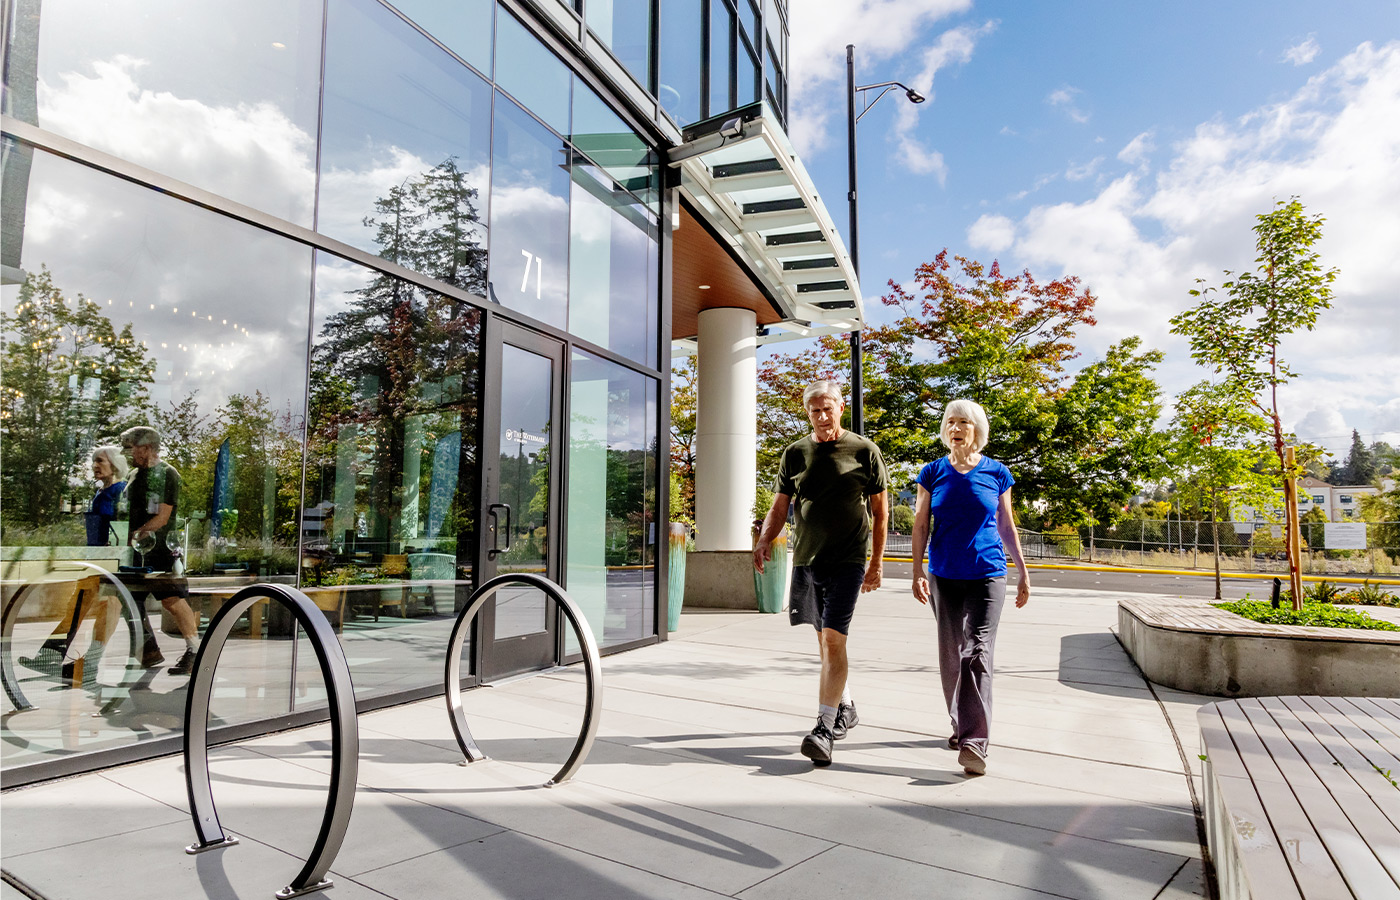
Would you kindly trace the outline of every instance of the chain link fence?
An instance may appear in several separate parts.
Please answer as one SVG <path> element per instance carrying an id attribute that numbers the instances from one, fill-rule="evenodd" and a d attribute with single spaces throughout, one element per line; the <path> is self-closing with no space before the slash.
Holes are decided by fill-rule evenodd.
<path id="1" fill-rule="evenodd" d="M 1116 525 L 1060 529 L 1044 532 L 1018 528 L 1024 555 L 1029 560 L 1100 563 L 1152 567 L 1214 569 L 1214 550 L 1218 540 L 1222 571 L 1287 572 L 1281 526 L 1248 522 L 1216 522 L 1171 519 L 1165 520 L 1127 520 Z M 1301 523 L 1303 546 L 1301 557 L 1303 573 L 1319 575 L 1394 575 L 1400 572 L 1400 522 L 1347 522 L 1349 535 L 1333 528 L 1333 543 L 1347 542 L 1352 549 L 1329 549 L 1325 523 Z M 893 534 L 887 538 L 886 556 L 900 558 L 912 557 L 912 538 Z"/>

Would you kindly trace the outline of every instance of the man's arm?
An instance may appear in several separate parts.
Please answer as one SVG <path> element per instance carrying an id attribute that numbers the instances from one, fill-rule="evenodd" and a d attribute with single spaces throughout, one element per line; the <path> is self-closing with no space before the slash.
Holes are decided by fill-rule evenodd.
<path id="1" fill-rule="evenodd" d="M 166 503 L 160 503 L 156 514 L 138 529 L 134 535 L 157 532 L 168 523 L 173 512 L 174 506 Z"/>
<path id="2" fill-rule="evenodd" d="M 912 532 L 913 582 L 912 587 L 915 598 L 922 604 L 926 604 L 930 597 L 930 588 L 925 567 L 925 552 L 928 544 L 929 518 L 931 503 L 931 495 L 922 485 L 918 485 L 914 522 Z"/>
<path id="3" fill-rule="evenodd" d="M 779 534 L 787 518 L 790 501 L 789 494 L 777 493 L 766 516 L 753 551 L 754 568 L 761 574 L 764 570 L 764 565 L 771 556 L 771 543 Z"/>
<path id="4" fill-rule="evenodd" d="M 1018 608 L 1025 606 L 1030 597 L 1030 584 L 1017 529 L 1015 524 L 1011 500 L 1011 492 L 1009 488 L 1000 496 L 997 519 L 997 529 L 1004 545 L 1013 557 L 1018 573 L 1018 584 L 1015 604 Z"/>
<path id="5" fill-rule="evenodd" d="M 881 586 L 883 569 L 883 555 L 886 542 L 888 518 L 888 491 L 884 491 L 869 496 L 873 523 L 872 552 L 861 589 L 862 593 L 872 591 Z"/>

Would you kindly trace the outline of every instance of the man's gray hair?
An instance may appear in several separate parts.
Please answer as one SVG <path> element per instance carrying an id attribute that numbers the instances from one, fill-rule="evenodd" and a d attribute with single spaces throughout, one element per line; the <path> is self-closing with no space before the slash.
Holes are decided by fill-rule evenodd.
<path id="1" fill-rule="evenodd" d="M 840 385 L 830 380 L 819 380 L 810 384 L 804 391 L 802 401 L 804 409 L 812 398 L 821 396 L 833 398 L 837 404 L 844 406 L 844 400 Z"/>
<path id="2" fill-rule="evenodd" d="M 135 426 L 128 429 L 121 434 L 120 439 L 123 447 L 147 446 L 160 447 L 161 440 L 159 432 L 155 429 L 148 426 Z"/>

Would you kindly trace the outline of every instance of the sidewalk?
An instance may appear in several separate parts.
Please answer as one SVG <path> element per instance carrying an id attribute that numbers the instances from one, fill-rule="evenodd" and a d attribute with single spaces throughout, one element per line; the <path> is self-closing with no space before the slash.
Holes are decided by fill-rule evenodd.
<path id="1" fill-rule="evenodd" d="M 816 769 L 795 750 L 815 718 L 815 633 L 757 613 L 689 612 L 669 643 L 604 659 L 604 718 L 590 758 L 573 782 L 551 790 L 539 786 L 565 759 L 581 720 L 584 681 L 578 671 L 555 672 L 466 693 L 467 716 L 489 760 L 462 768 L 441 698 L 368 714 L 360 718 L 360 786 L 347 838 L 333 868 L 329 900 L 459 897 L 625 900 L 636 898 L 976 897 L 980 900 L 1051 897 L 1162 900 L 1206 896 L 1184 757 L 1199 780 L 1195 710 L 1207 698 L 1148 688 L 1112 635 L 1117 595 L 1042 588 L 1025 609 L 1006 608 L 998 645 L 995 719 L 987 777 L 967 779 L 944 744 L 947 733 L 933 653 L 934 621 L 899 581 L 861 601 L 851 638 L 852 688 L 862 718 L 826 769 Z M 215 749 L 210 760 L 221 822 L 242 844 L 193 857 L 181 759 L 168 758 L 3 794 L 0 798 L 3 869 L 45 898 L 269 898 L 295 875 L 318 827 L 326 799 L 330 728 L 322 726 Z M 0 900 L 26 896 L 6 883 Z"/>

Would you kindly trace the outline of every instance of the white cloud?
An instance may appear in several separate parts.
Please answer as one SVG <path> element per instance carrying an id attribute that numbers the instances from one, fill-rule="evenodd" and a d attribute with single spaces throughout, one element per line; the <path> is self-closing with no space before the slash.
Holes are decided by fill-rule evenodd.
<path id="1" fill-rule="evenodd" d="M 1313 37 L 1309 36 L 1306 40 L 1287 49 L 1284 54 L 1284 59 L 1295 66 L 1301 66 L 1313 62 L 1320 52 L 1320 46 Z"/>
<path id="2" fill-rule="evenodd" d="M 978 27 L 965 26 L 944 31 L 936 41 L 923 52 L 921 72 L 910 81 L 910 86 L 920 91 L 932 102 L 934 98 L 933 87 L 937 71 L 948 66 L 965 63 L 971 59 L 978 40 L 995 29 L 995 23 L 988 22 Z M 942 185 L 945 181 L 947 172 L 942 154 L 928 149 L 914 136 L 922 105 L 905 102 L 898 105 L 894 134 L 899 147 L 896 158 L 916 174 L 935 174 Z"/>
<path id="3" fill-rule="evenodd" d="M 1298 195 L 1311 213 L 1327 217 L 1319 249 L 1324 265 L 1339 267 L 1333 309 L 1323 312 L 1316 331 L 1291 336 L 1282 353 L 1301 376 L 1282 393 L 1285 426 L 1319 426 L 1324 410 L 1337 410 L 1348 426 L 1370 434 L 1394 431 L 1400 409 L 1400 370 L 1393 358 L 1400 339 L 1394 247 L 1400 246 L 1400 182 L 1393 170 L 1400 153 L 1400 41 L 1381 47 L 1364 44 L 1280 102 L 1263 105 L 1237 120 L 1209 120 L 1171 150 L 1171 158 L 1155 170 L 1144 165 L 1101 188 L 1090 200 L 1035 207 L 1014 225 L 1016 264 L 1079 275 L 1099 297 L 1099 328 L 1087 335 L 1086 357 L 1127 334 L 1139 334 L 1169 355 L 1160 373 L 1167 393 L 1174 393 L 1205 374 L 1191 363 L 1184 342 L 1169 333 L 1168 318 L 1195 302 L 1187 293 L 1197 277 L 1218 285 L 1224 269 L 1252 269 L 1255 216 L 1270 209 L 1275 201 Z M 1012 229 L 1000 224 L 977 232 L 987 241 Z"/>
<path id="4" fill-rule="evenodd" d="M 1101 156 L 1095 158 L 1084 164 L 1079 166 L 1071 166 L 1065 171 L 1065 179 L 1072 182 L 1085 180 L 1094 176 L 1105 158 Z"/>
<path id="5" fill-rule="evenodd" d="M 967 236 L 970 244 L 977 249 L 985 249 L 993 253 L 999 253 L 1014 245 L 1016 232 L 1015 223 L 1009 218 L 999 215 L 982 215 L 969 227 Z"/>
<path id="6" fill-rule="evenodd" d="M 911 79 L 887 72 L 889 62 L 917 43 L 929 25 L 952 14 L 967 11 L 973 0 L 803 0 L 790 4 L 791 32 L 788 79 L 791 92 L 789 134 L 800 154 L 813 154 L 827 145 L 836 130 L 829 126 L 845 114 L 846 45 L 854 44 L 858 83 L 879 72 L 878 82 L 895 76 L 907 82 Z M 931 87 L 931 80 L 912 84 L 921 91 Z M 926 67 L 931 49 L 923 55 Z"/>
<path id="7" fill-rule="evenodd" d="M 1156 148 L 1152 132 L 1148 131 L 1139 134 L 1119 151 L 1117 157 L 1120 161 L 1133 165 L 1139 165 L 1147 163 L 1150 155 Z"/>
<path id="8" fill-rule="evenodd" d="M 1079 88 L 1065 86 L 1052 91 L 1047 97 L 1045 102 L 1052 107 L 1062 109 L 1069 118 L 1078 123 L 1083 124 L 1089 121 L 1090 116 L 1078 106 L 1077 99 L 1082 92 Z"/>

